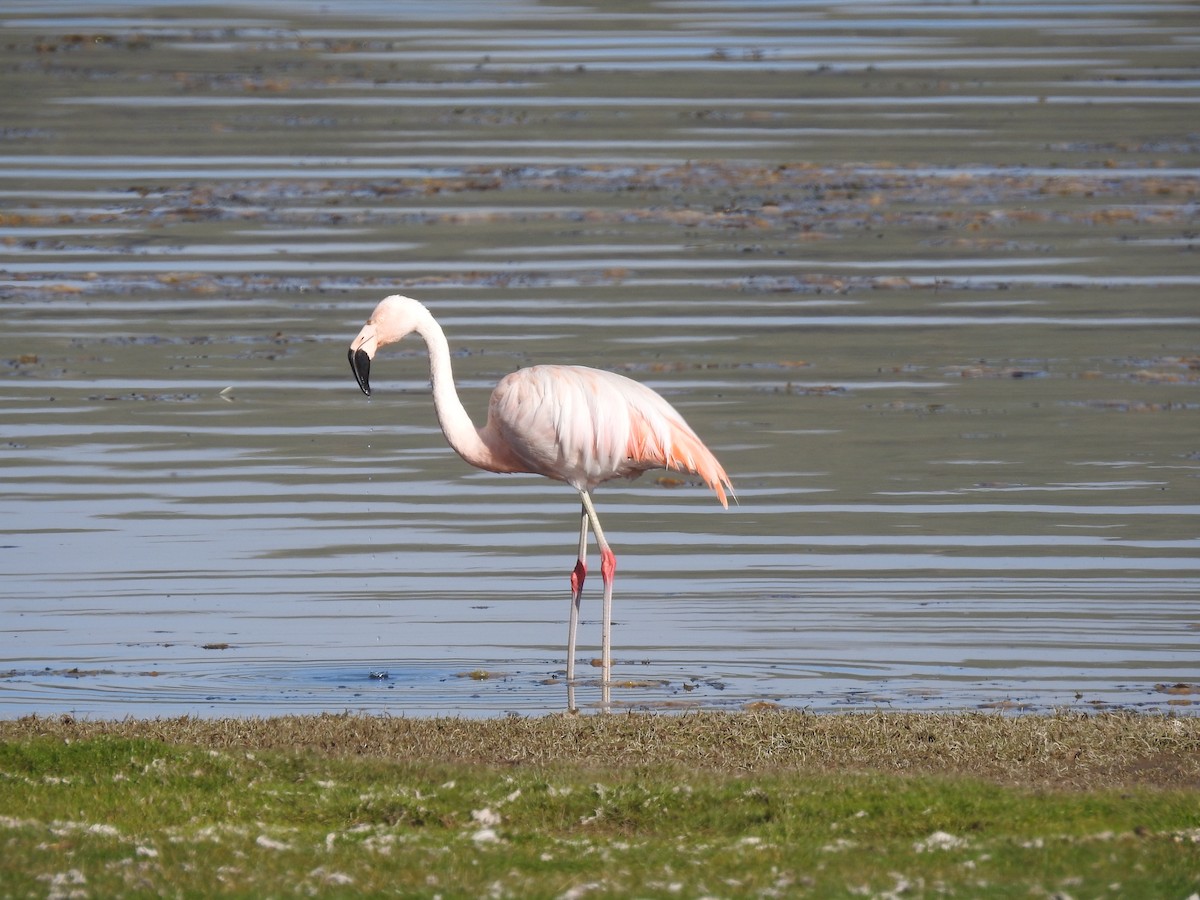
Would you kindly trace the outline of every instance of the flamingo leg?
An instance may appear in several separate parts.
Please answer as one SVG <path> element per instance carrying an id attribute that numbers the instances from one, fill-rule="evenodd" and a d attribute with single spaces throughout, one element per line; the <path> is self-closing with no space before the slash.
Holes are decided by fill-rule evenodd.
<path id="1" fill-rule="evenodd" d="M 567 654 L 567 684 L 573 683 L 575 663 L 577 630 L 579 621 L 582 590 L 586 575 L 586 548 L 588 525 L 588 514 L 585 506 L 581 510 L 581 522 L 577 562 L 570 577 L 572 596 L 569 620 L 569 630 Z"/>
<path id="2" fill-rule="evenodd" d="M 603 677 L 602 682 L 606 695 L 611 679 L 611 623 L 613 583 L 616 565 L 615 556 L 605 538 L 594 506 L 589 493 L 581 492 L 584 511 L 594 533 L 600 550 L 601 560 L 601 573 L 603 585 L 602 652 L 602 665 Z"/>

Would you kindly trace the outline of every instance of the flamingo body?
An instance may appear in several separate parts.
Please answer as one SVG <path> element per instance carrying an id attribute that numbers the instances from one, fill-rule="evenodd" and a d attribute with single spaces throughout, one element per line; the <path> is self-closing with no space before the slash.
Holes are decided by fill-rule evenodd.
<path id="1" fill-rule="evenodd" d="M 448 345 L 441 327 L 422 304 L 397 294 L 381 301 L 351 344 L 348 357 L 361 390 L 370 396 L 369 367 L 378 349 L 415 331 L 426 341 L 435 409 L 445 438 L 464 460 L 479 468 L 495 472 L 539 474 L 569 484 L 578 491 L 582 502 L 579 556 L 571 575 L 572 601 L 567 667 L 568 684 L 573 682 L 575 637 L 581 592 L 586 572 L 586 541 L 589 524 L 599 543 L 604 590 L 603 659 L 605 687 L 610 681 L 611 594 L 616 559 L 604 538 L 590 494 L 601 483 L 618 477 L 635 478 L 645 471 L 661 467 L 700 476 L 726 508 L 733 489 L 725 470 L 682 417 L 663 397 L 644 385 L 616 373 L 579 366 L 537 365 L 505 375 L 492 392 L 485 426 L 474 427 L 454 388 Z"/>
<path id="2" fill-rule="evenodd" d="M 726 504 L 723 469 L 679 414 L 656 392 L 633 380 L 611 372 L 578 366 L 539 365 L 516 371 L 500 381 L 492 393 L 487 426 L 520 459 L 526 471 L 565 482 L 580 491 L 591 491 L 601 483 L 616 478 L 635 478 L 650 469 L 673 469 L 700 475 Z"/>

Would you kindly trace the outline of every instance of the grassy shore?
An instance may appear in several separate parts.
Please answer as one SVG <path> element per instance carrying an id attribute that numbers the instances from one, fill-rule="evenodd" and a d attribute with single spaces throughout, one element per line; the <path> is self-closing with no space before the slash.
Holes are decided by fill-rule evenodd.
<path id="1" fill-rule="evenodd" d="M 393 718 L 331 715 L 266 719 L 78 721 L 69 717 L 0 721 L 0 892 L 4 896 L 277 896 L 282 894 L 529 897 L 956 896 L 1187 897 L 1200 890 L 1200 719 L 1127 714 L 1032 716 L 879 713 L 829 716 L 777 710 L 729 714 L 559 716 L 486 720 Z"/>

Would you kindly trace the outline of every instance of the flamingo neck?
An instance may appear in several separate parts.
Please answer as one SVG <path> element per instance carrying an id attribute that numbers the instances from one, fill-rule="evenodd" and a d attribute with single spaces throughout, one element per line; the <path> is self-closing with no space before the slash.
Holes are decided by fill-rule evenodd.
<path id="1" fill-rule="evenodd" d="M 441 327 L 425 308 L 421 307 L 416 330 L 425 342 L 429 359 L 433 399 L 440 427 L 448 443 L 466 462 L 479 468 L 496 470 L 494 455 L 471 420 L 460 399 L 455 386 L 448 343 Z"/>

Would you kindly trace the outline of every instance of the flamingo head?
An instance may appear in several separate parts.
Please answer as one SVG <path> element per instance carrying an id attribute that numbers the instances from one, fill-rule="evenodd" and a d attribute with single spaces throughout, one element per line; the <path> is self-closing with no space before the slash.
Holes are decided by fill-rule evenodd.
<path id="1" fill-rule="evenodd" d="M 365 395 L 371 396 L 369 377 L 371 361 L 380 347 L 398 341 L 417 328 L 419 314 L 425 310 L 417 301 L 398 295 L 392 295 L 380 302 L 351 344 L 348 353 L 350 365 L 359 386 Z"/>

